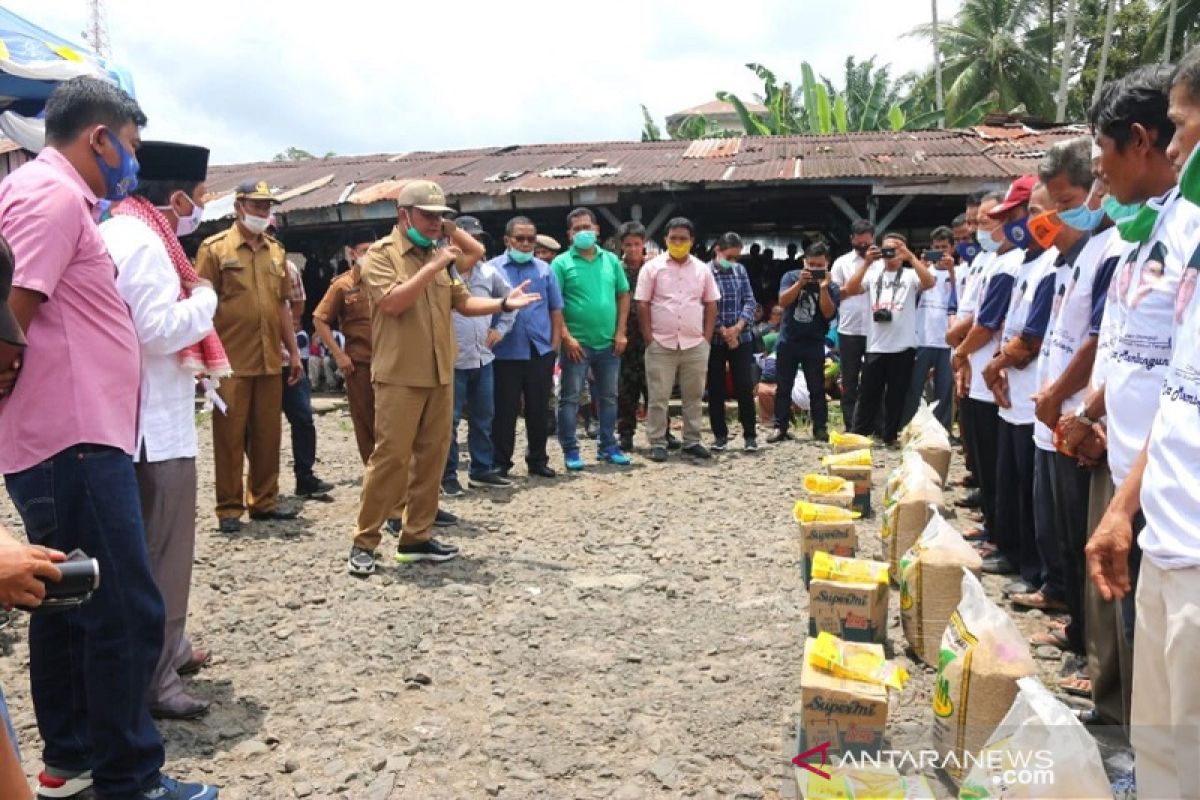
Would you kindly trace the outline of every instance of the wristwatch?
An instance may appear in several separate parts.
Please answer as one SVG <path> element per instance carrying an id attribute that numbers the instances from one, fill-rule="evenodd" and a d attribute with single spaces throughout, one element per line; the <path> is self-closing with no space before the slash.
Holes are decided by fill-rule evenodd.
<path id="1" fill-rule="evenodd" d="M 1086 415 L 1086 402 L 1078 408 L 1075 414 L 1077 421 L 1089 428 L 1096 423 Z"/>
<path id="2" fill-rule="evenodd" d="M 501 313 L 507 313 L 511 310 L 508 304 L 507 296 L 501 299 L 500 309 Z"/>

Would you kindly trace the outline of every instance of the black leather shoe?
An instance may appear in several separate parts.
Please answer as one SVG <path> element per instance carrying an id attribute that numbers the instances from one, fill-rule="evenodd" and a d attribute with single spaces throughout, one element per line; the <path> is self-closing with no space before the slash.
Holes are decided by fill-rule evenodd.
<path id="1" fill-rule="evenodd" d="M 547 465 L 528 466 L 528 474 L 532 476 L 536 476 L 548 479 L 554 479 L 557 475 L 556 471 Z"/>
<path id="2" fill-rule="evenodd" d="M 792 438 L 790 434 L 782 429 L 776 428 L 768 437 L 766 441 L 769 444 L 775 444 Z"/>
<path id="3" fill-rule="evenodd" d="M 650 458 L 652 461 L 661 463 L 666 461 L 668 457 L 668 452 L 666 447 L 656 446 L 651 449 Z"/>
<path id="4" fill-rule="evenodd" d="M 237 533 L 242 530 L 243 524 L 239 518 L 235 517 L 230 517 L 219 520 L 219 530 L 223 533 Z"/>
<path id="5" fill-rule="evenodd" d="M 277 509 L 267 512 L 258 512 L 249 514 L 251 519 L 257 521 L 283 521 L 296 520 L 298 513 L 291 511 L 283 511 Z"/>
<path id="6" fill-rule="evenodd" d="M 156 719 L 179 720 L 191 720 L 202 716 L 209 711 L 210 703 L 185 695 L 169 705 L 151 705 L 150 710 L 151 716 Z"/>
<path id="7" fill-rule="evenodd" d="M 331 491 L 336 487 L 332 484 L 314 476 L 301 480 L 297 480 L 296 489 L 296 495 L 301 496 L 308 496 L 325 494 Z"/>

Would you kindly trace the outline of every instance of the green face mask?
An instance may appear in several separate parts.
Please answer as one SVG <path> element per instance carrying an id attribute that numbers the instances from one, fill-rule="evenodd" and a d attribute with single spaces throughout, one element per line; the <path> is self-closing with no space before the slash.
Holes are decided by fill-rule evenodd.
<path id="1" fill-rule="evenodd" d="M 717 261 L 718 266 L 724 271 L 732 270 L 736 262 L 723 258 L 718 258 Z"/>
<path id="2" fill-rule="evenodd" d="M 410 225 L 405 232 L 411 242 L 419 247 L 427 249 L 433 244 L 433 241 L 419 232 L 416 228 Z"/>
<path id="3" fill-rule="evenodd" d="M 512 261 L 517 264 L 525 264 L 530 262 L 534 258 L 533 253 L 520 251 L 515 249 L 509 249 L 509 256 Z"/>
<path id="4" fill-rule="evenodd" d="M 1194 204 L 1200 205 L 1200 158 L 1197 158 L 1197 152 L 1200 151 L 1200 146 L 1195 146 L 1181 170 L 1179 178 L 1179 187 L 1181 196 L 1186 200 Z"/>
<path id="5" fill-rule="evenodd" d="M 1118 233 L 1123 240 L 1132 243 L 1143 243 L 1149 240 L 1152 234 L 1159 216 L 1160 209 L 1146 204 L 1135 216 L 1117 222 Z"/>

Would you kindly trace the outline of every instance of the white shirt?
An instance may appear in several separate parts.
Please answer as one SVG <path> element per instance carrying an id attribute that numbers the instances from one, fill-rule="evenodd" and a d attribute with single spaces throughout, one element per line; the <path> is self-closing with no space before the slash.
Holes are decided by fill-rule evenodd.
<path id="1" fill-rule="evenodd" d="M 1050 329 L 1043 342 L 1041 361 L 1044 366 L 1039 375 L 1039 387 L 1043 389 L 1065 372 L 1079 350 L 1086 342 L 1093 329 L 1093 314 L 1098 299 L 1093 295 L 1097 278 L 1110 260 L 1119 259 L 1127 244 L 1117 235 L 1115 226 L 1091 237 L 1084 245 L 1072 263 L 1065 264 L 1057 291 Z M 1052 432 L 1039 421 L 1035 423 L 1035 440 L 1039 447 L 1046 450 L 1053 450 Z M 1087 392 L 1085 387 L 1065 400 L 1062 407 L 1065 414 L 1074 412 L 1082 402 Z M 1098 343 L 1096 365 L 1099 364 L 1101 350 Z"/>
<path id="2" fill-rule="evenodd" d="M 974 316 L 980 297 L 980 279 L 997 256 L 993 253 L 987 252 L 980 252 L 968 266 L 958 268 L 956 275 L 958 282 L 958 307 L 957 320 L 962 321 Z"/>
<path id="3" fill-rule="evenodd" d="M 885 269 L 884 262 L 880 261 L 870 267 L 863 281 L 864 295 L 869 298 L 869 312 L 871 316 L 868 333 L 867 353 L 896 353 L 917 347 L 917 294 L 920 289 L 919 277 L 913 268 L 903 268 L 890 272 Z M 873 318 L 874 312 L 880 308 L 892 311 L 892 320 L 888 322 L 876 322 Z"/>
<path id="4" fill-rule="evenodd" d="M 867 336 L 871 320 L 870 301 L 866 294 L 848 297 L 843 294 L 838 307 L 839 318 L 837 331 L 841 335 L 852 335 Z M 831 281 L 843 289 L 851 278 L 861 267 L 864 259 L 852 250 L 834 261 L 831 271 Z"/>
<path id="5" fill-rule="evenodd" d="M 1051 380 L 1049 349 L 1052 333 L 1055 326 L 1067 283 L 1075 266 L 1064 261 L 1055 267 L 1055 298 L 1048 331 L 1043 339 L 1041 351 L 1036 362 L 1036 384 L 1039 390 L 1048 386 Z M 1034 443 L 1039 449 L 1049 452 L 1055 452 L 1051 430 L 1039 420 L 1035 418 L 1034 425 Z"/>
<path id="6" fill-rule="evenodd" d="M 181 283 L 163 243 L 151 229 L 139 220 L 126 216 L 115 216 L 98 227 L 118 270 L 117 289 L 129 307 L 140 345 L 142 358 L 138 434 L 135 458 L 151 462 L 197 457 L 198 446 L 194 417 L 195 380 L 193 375 L 182 366 L 179 356 L 181 350 L 200 341 L 213 330 L 213 319 L 217 306 L 217 294 L 209 288 L 197 287 L 188 299 L 180 301 Z"/>
<path id="7" fill-rule="evenodd" d="M 1178 198 L 1178 192 L 1174 190 L 1162 201 L 1163 207 L 1150 239 L 1134 248 L 1124 263 L 1118 265 L 1113 281 L 1117 286 L 1116 298 L 1123 315 L 1107 364 L 1105 391 L 1109 447 L 1108 458 L 1115 485 L 1119 486 L 1126 478 L 1149 435 L 1174 343 L 1175 301 L 1185 262 L 1194 250 L 1200 228 L 1200 208 Z"/>
<path id="8" fill-rule="evenodd" d="M 1001 339 L 1004 343 L 1027 332 L 1035 338 L 1044 338 L 1045 330 L 1040 321 L 1045 320 L 1047 325 L 1054 299 L 1055 263 L 1059 256 L 1057 249 L 1052 247 L 1033 260 L 1022 264 L 1016 277 Z M 999 417 L 1011 425 L 1031 425 L 1036 421 L 1032 397 L 1037 389 L 1037 371 L 1040 358 L 1036 358 L 1023 368 L 1009 367 L 1007 371 L 1010 408 L 999 408 Z"/>
<path id="9" fill-rule="evenodd" d="M 956 287 L 949 270 L 932 269 L 936 282 L 932 289 L 920 291 L 918 302 L 917 332 L 918 346 L 926 348 L 950 349 L 945 337 L 949 326 L 949 316 L 954 305 Z"/>
<path id="10" fill-rule="evenodd" d="M 1200 300 L 1195 299 L 1200 254 L 1193 253 L 1185 269 L 1175 304 L 1176 341 L 1161 393 L 1159 409 L 1150 434 L 1147 466 L 1142 486 L 1141 503 L 1146 522 L 1138 541 L 1145 555 L 1162 569 L 1200 567 L 1200 494 L 1197 490 L 1197 477 L 1200 473 Z"/>
<path id="11" fill-rule="evenodd" d="M 1006 275 L 1014 278 L 1025 260 L 1025 251 L 1017 247 L 1003 254 L 995 256 L 980 273 L 976 279 L 973 315 L 977 323 L 992 283 L 998 276 Z M 999 344 L 1003 321 L 1002 319 L 1000 328 L 995 330 L 990 340 L 969 356 L 971 368 L 971 381 L 969 396 L 973 400 L 995 404 L 995 397 L 987 387 L 982 372 L 994 356 Z"/>

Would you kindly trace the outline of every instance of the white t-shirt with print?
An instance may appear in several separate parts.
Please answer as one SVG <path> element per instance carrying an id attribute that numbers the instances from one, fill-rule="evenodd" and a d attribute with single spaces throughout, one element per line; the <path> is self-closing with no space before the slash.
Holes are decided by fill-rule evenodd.
<path id="1" fill-rule="evenodd" d="M 960 267 L 955 276 L 958 282 L 958 305 L 957 320 L 962 321 L 973 316 L 977 309 L 981 276 L 986 272 L 996 257 L 996 253 L 980 252 L 968 266 Z"/>
<path id="2" fill-rule="evenodd" d="M 1047 334 L 1043 339 L 1041 351 L 1037 360 L 1036 384 L 1039 390 L 1046 388 L 1051 383 L 1050 360 L 1049 354 L 1051 337 L 1061 308 L 1067 284 L 1075 266 L 1065 262 L 1056 266 L 1055 301 Z M 1050 452 L 1054 452 L 1052 433 L 1048 427 L 1035 418 L 1034 427 L 1034 443 L 1039 449 Z"/>
<path id="3" fill-rule="evenodd" d="M 866 293 L 852 297 L 842 297 L 839 303 L 837 328 L 839 335 L 852 335 L 867 336 L 871 322 L 870 303 Z M 864 259 L 852 250 L 834 261 L 831 270 L 831 281 L 843 289 L 851 278 L 861 267 Z"/>
<path id="4" fill-rule="evenodd" d="M 1060 254 L 1052 247 L 1033 260 L 1022 264 L 1017 273 L 1001 339 L 1003 343 L 1021 336 L 1034 309 L 1034 300 L 1044 280 L 1053 280 L 1056 272 L 1055 262 Z M 1037 373 L 1040 356 L 1022 368 L 1010 367 L 1006 370 L 1008 379 L 1010 408 L 999 408 L 999 417 L 1012 425 L 1029 425 L 1035 423 L 1034 404 L 1032 398 L 1037 389 Z"/>
<path id="5" fill-rule="evenodd" d="M 1200 238 L 1200 208 L 1179 198 L 1175 189 L 1162 202 L 1162 210 L 1149 240 L 1135 247 L 1114 274 L 1117 304 L 1124 314 L 1106 365 L 1105 399 L 1107 411 L 1108 459 L 1115 486 L 1119 486 L 1125 479 L 1148 437 L 1173 348 L 1176 297 L 1185 264 Z"/>
<path id="6" fill-rule="evenodd" d="M 1138 540 L 1144 554 L 1163 569 L 1200 567 L 1200 494 L 1197 490 L 1197 477 L 1200 473 L 1200 298 L 1196 298 L 1197 280 L 1200 275 L 1200 246 L 1188 258 L 1174 303 L 1175 343 L 1161 392 L 1158 411 L 1149 439 L 1147 466 L 1142 486 L 1141 503 L 1146 525 Z"/>
<path id="7" fill-rule="evenodd" d="M 995 256 L 977 279 L 974 315 L 977 322 L 988 292 L 989 283 L 998 275 L 1009 275 L 1015 277 L 1025 259 L 1025 251 L 1017 247 L 1003 254 Z M 987 387 L 982 372 L 994 356 L 1000 341 L 1000 331 L 996 331 L 988 342 L 969 356 L 971 368 L 971 380 L 969 396 L 973 400 L 995 404 L 995 397 Z"/>
<path id="8" fill-rule="evenodd" d="M 913 268 L 904 268 L 894 271 L 887 271 L 882 261 L 878 262 L 869 269 L 863 281 L 864 295 L 869 297 L 870 327 L 868 332 L 867 353 L 894 353 L 917 347 L 917 294 L 919 290 L 919 277 Z M 889 309 L 893 314 L 890 322 L 874 322 L 874 312 L 880 309 Z"/>
<path id="9" fill-rule="evenodd" d="M 956 287 L 949 270 L 932 269 L 936 282 L 935 286 L 927 290 L 920 290 L 917 306 L 918 310 L 917 330 L 919 347 L 943 349 L 950 348 L 945 339 L 949 324 L 950 310 L 954 305 Z"/>

